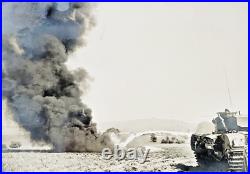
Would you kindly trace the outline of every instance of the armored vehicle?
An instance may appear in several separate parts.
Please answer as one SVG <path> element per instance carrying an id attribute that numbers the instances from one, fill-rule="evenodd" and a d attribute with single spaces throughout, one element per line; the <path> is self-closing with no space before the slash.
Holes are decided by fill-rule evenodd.
<path id="1" fill-rule="evenodd" d="M 239 112 L 231 112 L 227 109 L 225 109 L 225 112 L 218 112 L 216 118 L 212 121 L 214 125 L 214 131 L 211 133 L 202 134 L 196 133 L 191 135 L 191 147 L 195 154 L 198 163 L 201 164 L 205 162 L 214 161 L 225 162 L 227 167 L 227 171 L 247 171 L 248 163 L 248 120 L 246 116 L 242 116 Z"/>
<path id="2" fill-rule="evenodd" d="M 21 143 L 19 142 L 10 142 L 12 143 L 8 146 L 11 147 L 9 148 L 16 149 L 21 147 Z"/>

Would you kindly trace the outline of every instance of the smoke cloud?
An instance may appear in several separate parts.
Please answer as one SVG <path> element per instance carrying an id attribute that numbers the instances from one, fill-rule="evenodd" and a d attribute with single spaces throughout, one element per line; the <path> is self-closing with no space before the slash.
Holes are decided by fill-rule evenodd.
<path id="1" fill-rule="evenodd" d="M 92 122 L 92 111 L 81 101 L 80 97 L 85 91 L 79 88 L 80 83 L 87 83 L 88 75 L 84 69 L 80 69 L 74 72 L 70 72 L 65 65 L 69 55 L 79 46 L 84 46 L 84 35 L 95 24 L 92 12 L 93 5 L 89 3 L 3 3 L 3 65 L 2 69 L 3 87 L 3 97 L 7 99 L 8 106 L 13 113 L 16 122 L 31 133 L 32 140 L 37 141 L 43 141 L 53 144 L 56 151 L 99 151 L 104 147 L 113 145 L 110 141 L 108 131 L 101 135 L 97 131 L 96 124 Z M 61 5 L 67 8 L 63 11 L 58 10 Z"/>

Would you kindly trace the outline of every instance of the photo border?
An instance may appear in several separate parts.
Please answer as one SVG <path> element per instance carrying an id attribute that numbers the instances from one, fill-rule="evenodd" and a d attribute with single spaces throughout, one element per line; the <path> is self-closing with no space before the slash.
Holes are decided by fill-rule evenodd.
<path id="1" fill-rule="evenodd" d="M 160 0 L 153 1 L 147 0 L 149 1 L 141 0 L 143 1 L 137 0 L 125 0 L 127 1 L 120 0 L 116 1 L 108 0 L 97 0 L 91 1 L 93 0 L 87 1 L 83 1 L 79 0 L 74 1 L 60 0 L 59 1 L 53 0 L 50 1 L 46 0 L 35 1 L 29 0 L 24 1 L 14 0 L 8 0 L 4 1 L 1 1 L 1 33 L 2 31 L 2 16 L 3 2 L 47 2 L 108 2 L 119 2 L 123 3 L 130 2 L 155 2 L 153 3 L 161 2 L 165 2 L 169 3 L 174 2 L 184 3 L 197 2 L 197 3 L 210 2 L 216 3 L 217 2 L 224 2 L 222 3 L 233 2 L 237 3 L 240 2 L 246 2 L 248 5 L 248 0 L 242 0 L 238 1 L 232 0 L 224 0 L 226 1 L 220 0 L 216 1 L 216 0 L 192 0 L 188 1 L 182 0 L 174 0 L 170 1 Z M 1 165 L 2 163 L 1 173 L 10 173 L 8 172 L 3 171 L 3 166 L 2 155 L 3 155 L 1 152 Z M 189 172 L 192 173 L 229 173 L 227 172 Z M 37 172 L 33 171 L 35 172 L 10 172 L 13 173 L 45 173 L 43 172 Z M 85 173 L 84 171 L 82 172 L 75 172 L 71 171 L 73 172 L 54 172 L 57 173 Z M 248 14 L 248 42 L 249 40 L 249 13 Z M 151 172 L 154 173 L 176 173 L 174 172 Z M 92 172 L 95 173 L 110 173 L 108 172 Z M 1 139 L 1 148 L 2 146 L 2 142 L 3 134 L 1 133 L 2 138 Z M 111 172 L 114 173 L 122 173 L 126 171 L 121 171 L 123 172 Z M 1 55 L 1 66 L 2 64 L 2 53 Z M 140 172 L 143 173 L 152 173 L 150 172 Z M 2 118 L 1 120 L 1 129 L 2 127 Z M 248 71 L 248 79 L 249 77 L 249 69 Z M 2 108 L 2 100 L 1 102 L 1 110 Z M 1 43 L 1 50 L 2 48 L 2 41 Z M 248 92 L 249 90 L 249 83 L 248 85 Z M 248 126 L 249 124 L 249 117 L 248 119 Z M 132 173 L 138 173 L 136 172 L 129 172 Z M 238 172 L 231 172 L 234 173 L 240 173 Z M 249 60 L 248 62 L 248 68 L 249 66 Z M 2 85 L 2 79 L 1 81 L 1 87 Z M 248 93 L 248 99 L 249 97 L 249 91 Z M 247 172 L 241 172 L 244 173 L 249 173 Z M 248 51 L 249 49 L 249 44 L 248 46 Z M 248 56 L 248 61 L 249 59 L 249 54 Z M 1 73 L 1 78 L 2 76 L 2 71 Z M 2 115 L 4 113 L 1 113 L 1 117 Z M 1 93 L 2 95 L 2 91 L 1 89 Z M 249 148 L 248 146 L 248 150 L 249 152 Z M 2 34 L 1 37 L 2 39 Z M 249 102 L 248 105 L 249 107 Z M 249 143 L 249 138 L 248 141 Z M 249 156 L 248 159 L 249 161 Z M 249 8 L 248 11 L 249 12 Z"/>

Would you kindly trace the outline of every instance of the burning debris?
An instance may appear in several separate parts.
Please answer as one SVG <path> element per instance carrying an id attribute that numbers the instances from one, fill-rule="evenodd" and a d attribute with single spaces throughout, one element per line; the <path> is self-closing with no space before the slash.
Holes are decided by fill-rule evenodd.
<path id="1" fill-rule="evenodd" d="M 7 99 L 8 105 L 12 112 L 16 122 L 31 133 L 32 140 L 37 141 L 43 141 L 53 144 L 56 151 L 101 151 L 102 147 L 112 146 L 107 132 L 102 135 L 98 134 L 96 128 L 96 124 L 92 122 L 92 111 L 81 101 L 80 97 L 84 92 L 79 88 L 79 84 L 87 82 L 88 76 L 85 70 L 80 70 L 73 73 L 68 70 L 65 64 L 70 53 L 77 47 L 84 44 L 83 36 L 94 24 L 93 16 L 91 12 L 92 5 L 88 3 L 65 3 L 62 5 L 68 5 L 68 9 L 64 11 L 59 11 L 57 7 L 59 3 L 5 3 L 3 11 L 4 20 L 3 23 L 3 65 L 2 69 L 3 77 L 3 97 Z"/>

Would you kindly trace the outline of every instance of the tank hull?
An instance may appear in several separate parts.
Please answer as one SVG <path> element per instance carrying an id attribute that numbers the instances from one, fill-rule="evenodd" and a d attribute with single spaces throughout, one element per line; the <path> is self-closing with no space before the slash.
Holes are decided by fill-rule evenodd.
<path id="1" fill-rule="evenodd" d="M 247 139 L 246 137 L 248 136 L 247 132 L 239 132 L 235 133 L 231 133 L 213 134 L 193 134 L 191 137 L 191 148 L 194 152 L 198 163 L 200 165 L 204 165 L 204 163 L 211 162 L 220 162 L 224 164 L 222 166 L 226 167 L 226 170 L 231 171 L 247 171 L 248 160 L 247 159 L 248 154 L 247 150 L 248 146 Z"/>

